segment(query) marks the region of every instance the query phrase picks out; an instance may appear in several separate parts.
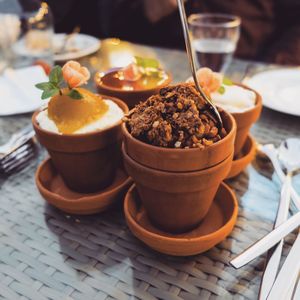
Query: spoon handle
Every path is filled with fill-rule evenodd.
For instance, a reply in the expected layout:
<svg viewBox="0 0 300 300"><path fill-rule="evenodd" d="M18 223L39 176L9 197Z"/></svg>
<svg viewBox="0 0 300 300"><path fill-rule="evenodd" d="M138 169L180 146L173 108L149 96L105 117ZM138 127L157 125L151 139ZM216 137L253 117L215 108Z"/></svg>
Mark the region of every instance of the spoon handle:
<svg viewBox="0 0 300 300"><path fill-rule="evenodd" d="M295 229L300 225L300 212L298 212L265 236L252 245L239 255L229 262L234 268L240 268L248 263L268 250L276 244L288 234Z"/></svg>
<svg viewBox="0 0 300 300"><path fill-rule="evenodd" d="M269 250L267 256L267 262L262 279L260 288L259 297L260 300L266 300L269 293L275 280L279 266L281 258L283 243L282 239L278 244ZM288 215L290 200L291 177L289 173L286 177L282 187L281 195L277 214L274 226L276 228L287 219Z"/></svg>
<svg viewBox="0 0 300 300"><path fill-rule="evenodd" d="M177 0L183 30L185 41L186 49L192 74L196 89L197 89L201 96L206 102L217 118L218 124L219 129L223 127L223 123L220 115L216 107L204 92L201 87L197 79L196 72L196 65L194 53L192 49L191 41L189 32L188 27L188 23L187 19L183 0Z"/></svg>
<svg viewBox="0 0 300 300"><path fill-rule="evenodd" d="M291 249L278 275L270 293L268 299L272 300L279 299L277 300L286 299L291 299L286 297L290 288L295 285L300 268L300 261L299 257L300 249L300 233L298 236Z"/></svg>
<svg viewBox="0 0 300 300"><path fill-rule="evenodd" d="M268 144L264 145L258 145L258 149L264 153L271 161L275 171L277 174L281 182L283 183L285 178L285 175L281 168L278 158L278 154L276 149L273 144ZM295 205L300 212L300 197L293 187L292 185L291 187L291 197Z"/></svg>

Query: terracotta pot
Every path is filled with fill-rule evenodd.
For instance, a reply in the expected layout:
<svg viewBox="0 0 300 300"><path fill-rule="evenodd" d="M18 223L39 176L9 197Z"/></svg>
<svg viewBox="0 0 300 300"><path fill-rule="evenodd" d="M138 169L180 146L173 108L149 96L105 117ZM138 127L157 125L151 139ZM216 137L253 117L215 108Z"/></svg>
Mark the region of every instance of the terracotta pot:
<svg viewBox="0 0 300 300"><path fill-rule="evenodd" d="M167 72L168 78L161 84L155 87L155 88L139 90L126 90L107 85L106 85L102 82L101 77L104 73L98 72L95 76L95 80L96 86L99 92L99 93L119 98L123 100L128 106L130 109L140 102L146 100L151 96L158 93L160 89L168 85L169 85L172 80L172 76L171 74Z"/></svg>
<svg viewBox="0 0 300 300"><path fill-rule="evenodd" d="M208 213L205 218L194 230L181 234L173 234L164 232L153 226L148 217L141 202L138 194L135 185L130 188L126 195L124 203L124 210L126 221L131 231L136 237L155 250L170 255L183 256L199 254L213 247L227 237L230 233L235 225L238 213L238 203L234 193L226 184L221 183L218 190L212 205Z"/></svg>
<svg viewBox="0 0 300 300"><path fill-rule="evenodd" d="M106 187L112 183L119 163L120 153L120 148L122 137L121 125L122 121L106 129L83 134L59 134L44 130L38 125L36 118L38 111L33 114L32 120L33 126L39 141L48 151L54 165L64 180L67 186L74 191L85 193L96 192ZM113 101L126 113L128 113L128 108L125 103L118 99L104 96Z"/></svg>
<svg viewBox="0 0 300 300"><path fill-rule="evenodd" d="M198 148L183 149L165 148L151 145L143 142L133 137L128 130L126 124L122 124L122 128L124 136L124 143L126 151L130 157L141 164L157 170L186 172L191 171L196 171L216 165L232 154L234 150L234 143L236 131L236 124L233 117L230 114L223 110L221 114L224 126L228 133L226 137L210 146L202 150Z"/></svg>
<svg viewBox="0 0 300 300"><path fill-rule="evenodd" d="M122 152L123 152L124 164L128 174L132 177L136 184L141 199L150 219L155 225L164 230L170 232L183 232L191 229L198 225L208 212L219 186L222 180L226 177L230 170L233 156L233 152L224 160L220 163L210 168L199 171L189 172L170 172L157 170L144 166L130 158L123 145Z"/></svg>
<svg viewBox="0 0 300 300"><path fill-rule="evenodd" d="M256 94L256 103L254 107L244 112L238 113L232 113L237 125L237 129L235 142L234 147L234 155L237 155L241 150L246 140L249 133L249 131L251 127L259 118L261 113L262 107L262 99L260 94L259 94L254 90L242 84L235 84L252 91Z"/></svg>

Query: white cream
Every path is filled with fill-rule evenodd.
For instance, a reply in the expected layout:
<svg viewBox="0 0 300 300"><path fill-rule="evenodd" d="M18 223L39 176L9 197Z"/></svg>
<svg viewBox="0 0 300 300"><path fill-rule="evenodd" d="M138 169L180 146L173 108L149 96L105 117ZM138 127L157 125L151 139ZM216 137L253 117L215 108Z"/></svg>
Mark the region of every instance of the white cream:
<svg viewBox="0 0 300 300"><path fill-rule="evenodd" d="M87 133L99 130L105 129L117 123L123 118L124 114L122 110L117 104L110 100L104 100L108 106L108 110L105 114L101 116L101 118L96 121L85 126L74 132L74 134L78 134ZM51 120L48 116L48 111L49 110L45 109L38 114L36 118L39 125L42 129L55 133L59 133L58 129L54 121Z"/></svg>
<svg viewBox="0 0 300 300"><path fill-rule="evenodd" d="M247 111L255 106L256 98L256 94L252 91L236 85L232 85L228 86L226 84L225 88L225 92L222 94L215 92L210 95L212 99L215 104L232 113L241 112Z"/></svg>

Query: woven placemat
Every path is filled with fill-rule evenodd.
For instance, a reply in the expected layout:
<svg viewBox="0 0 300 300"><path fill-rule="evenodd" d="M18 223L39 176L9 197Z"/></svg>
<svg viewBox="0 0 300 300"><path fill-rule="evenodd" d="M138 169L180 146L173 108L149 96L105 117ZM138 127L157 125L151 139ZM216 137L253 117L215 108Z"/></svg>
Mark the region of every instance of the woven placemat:
<svg viewBox="0 0 300 300"><path fill-rule="evenodd" d="M224 241L204 254L183 258L178 258L160 254L146 247L131 234L125 223L122 211L117 209L102 214L85 217L69 216L47 204L37 191L34 181L34 171L45 154L43 153L38 161L32 163L29 167L18 174L5 180L1 180L0 221L0 294L3 299L18 299L22 296L27 299L128 299L132 297L140 299L208 299L256 299L260 280L263 258L259 258L242 269L236 270L228 265L229 260L271 229L271 224L241 205L237 223L231 235ZM260 176L256 169L258 161L237 179L229 182L235 190L240 199L245 199L245 193L251 193L253 198L260 190L260 185L250 187L245 184L254 176ZM288 246L295 236L291 235L288 240Z"/></svg>
<svg viewBox="0 0 300 300"><path fill-rule="evenodd" d="M191 257L179 258L159 254L145 246L131 234L126 225L121 209L86 217L69 216L47 204L40 196L34 182L35 170L46 154L42 149L38 158L24 170L8 178L0 178L0 299L53 299L57 300L66 299L146 299L257 299L263 264L263 256L237 271L228 264L229 260L271 229L280 193L278 181L267 161L259 157L244 173L229 182L239 198L240 206L238 221L231 235L224 241L206 253ZM252 134L259 143L273 143L277 145L286 137L299 135L300 129L299 119L264 109L261 119L252 129ZM173 74L176 81L184 80L189 73L185 54L179 51L156 49L157 56ZM31 122L29 114L15 117L0 118L0 143L4 142L12 133ZM234 80L240 79L245 73L247 63L235 60L230 71ZM286 240L284 251L285 255L295 236L291 234Z"/></svg>

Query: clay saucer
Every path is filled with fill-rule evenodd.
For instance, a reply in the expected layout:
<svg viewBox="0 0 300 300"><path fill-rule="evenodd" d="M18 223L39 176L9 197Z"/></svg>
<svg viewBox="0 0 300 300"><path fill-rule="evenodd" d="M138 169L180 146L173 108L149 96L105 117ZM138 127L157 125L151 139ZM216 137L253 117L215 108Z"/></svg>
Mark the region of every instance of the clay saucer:
<svg viewBox="0 0 300 300"><path fill-rule="evenodd" d="M123 199L125 194L132 182L131 178L128 176L122 168L118 169L112 184L99 192L93 193L79 193L71 190L67 187L62 178L58 173L53 164L51 158L44 160L38 168L35 175L36 184L40 193L49 203L67 213L82 215L90 214L102 212L119 200Z"/></svg>
<svg viewBox="0 0 300 300"><path fill-rule="evenodd" d="M233 160L232 164L231 169L226 179L229 179L234 177L240 174L254 158L255 156L256 151L255 140L249 134L242 149Z"/></svg>
<svg viewBox="0 0 300 300"><path fill-rule="evenodd" d="M180 234L173 234L167 233L156 228L151 224L143 207L137 191L135 185L130 188L126 195L124 205L124 210L127 223L131 231L136 237L155 250L166 254L178 256L185 256L198 254L208 250L226 238L232 230L236 222L238 211L238 205L236 197L232 190L223 182L219 188L213 203L208 213L199 226L188 232Z"/></svg>

